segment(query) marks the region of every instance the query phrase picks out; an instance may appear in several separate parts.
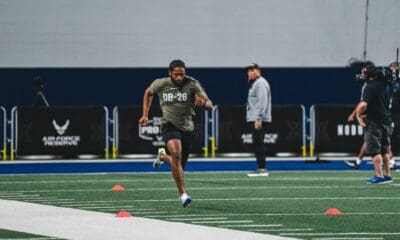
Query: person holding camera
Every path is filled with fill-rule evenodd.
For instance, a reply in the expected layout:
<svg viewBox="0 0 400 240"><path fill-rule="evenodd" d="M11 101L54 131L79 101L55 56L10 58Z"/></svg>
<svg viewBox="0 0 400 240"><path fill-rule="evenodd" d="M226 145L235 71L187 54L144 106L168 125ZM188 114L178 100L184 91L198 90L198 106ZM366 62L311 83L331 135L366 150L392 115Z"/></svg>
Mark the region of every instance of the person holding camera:
<svg viewBox="0 0 400 240"><path fill-rule="evenodd" d="M361 100L356 109L356 117L360 125L366 128L364 137L365 141L367 154L371 155L375 171L375 176L367 180L367 183L377 184L388 183L393 181L390 175L390 169L389 165L390 157L390 139L392 130L391 125L391 119L390 102L391 96L390 81L387 80L387 72L383 69L381 70L372 65L366 67L365 75L366 77L366 84L363 90ZM382 162L384 166L384 173L382 170Z"/></svg>
<svg viewBox="0 0 400 240"><path fill-rule="evenodd" d="M392 86L392 91L391 108L393 124L395 128L399 128L393 132L391 139L391 146L396 146L400 143L400 108L400 97L395 95L400 95L400 81L392 81L391 88ZM361 96L367 84L366 74L367 68L376 68L374 63L370 61L365 61L362 66L360 73L356 75L356 81L362 84ZM348 166L358 170L366 153L366 145L364 141L358 153L356 160L348 160L344 161ZM389 153L391 158L389 162L390 169L395 169L396 167L394 158L392 152L392 147L390 147ZM348 122L352 122L356 121L356 107L353 112L348 116ZM396 62L389 64L389 68L393 73L393 79L395 79L396 69ZM394 119L398 119L397 121ZM387 77L390 78L390 76Z"/></svg>
<svg viewBox="0 0 400 240"><path fill-rule="evenodd" d="M352 168L357 169L359 168L366 153L366 145L364 141L358 153L356 160L344 160L345 164ZM365 73L368 66L375 66L373 62L369 61L367 61L362 64L361 69L359 74L356 74L356 81L361 84L362 84L361 94L361 98L362 100L362 95L365 87L366 85ZM356 107L348 117L348 122L351 123L356 121Z"/></svg>

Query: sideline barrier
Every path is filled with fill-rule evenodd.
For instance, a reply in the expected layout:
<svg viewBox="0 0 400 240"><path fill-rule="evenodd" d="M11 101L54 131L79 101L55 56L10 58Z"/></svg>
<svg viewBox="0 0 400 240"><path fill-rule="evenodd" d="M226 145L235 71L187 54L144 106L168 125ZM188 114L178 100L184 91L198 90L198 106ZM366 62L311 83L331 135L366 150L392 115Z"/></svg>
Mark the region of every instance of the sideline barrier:
<svg viewBox="0 0 400 240"><path fill-rule="evenodd" d="M95 106L91 107L16 107L12 109L11 132L11 159L20 158L33 158L37 157L44 158L90 158L103 157L108 158L108 140L109 136L108 129L108 111L106 107L100 106Z"/></svg>
<svg viewBox="0 0 400 240"><path fill-rule="evenodd" d="M113 143L113 158L122 157L128 158L133 157L149 157L156 154L157 148L165 145L162 138L161 129L161 109L158 107L151 107L149 114L149 118L148 125L144 127L139 126L139 120L142 115L142 106L116 106L113 111L113 130L114 134ZM194 138L192 142L191 153L201 155L204 151L204 139L207 135L205 130L206 126L205 122L208 117L204 116L203 111L197 111L195 119L195 131Z"/></svg>
<svg viewBox="0 0 400 240"><path fill-rule="evenodd" d="M272 156L306 156L306 120L304 107L300 105L274 105L272 108L272 123L266 125L266 132L264 140L266 144L267 155ZM252 157L252 134L246 123L246 111L245 106L231 105L219 105L216 110L214 119L215 123L213 126L212 135L216 140L215 147L218 155L235 156L231 153L238 153L238 156L244 156L240 153L249 153Z"/></svg>
<svg viewBox="0 0 400 240"><path fill-rule="evenodd" d="M2 157L0 157L4 160L6 160L7 156L7 116L6 111L4 107L0 107L0 135L2 138L2 140L0 142L0 150Z"/></svg>
<svg viewBox="0 0 400 240"><path fill-rule="evenodd" d="M349 123L348 121L348 117L354 109L355 106L349 105L313 105L310 110L311 125L310 126L311 137L310 144L310 153L313 158L314 155L337 156L356 155L361 147L364 140L363 136L364 134L364 129L357 122Z"/></svg>

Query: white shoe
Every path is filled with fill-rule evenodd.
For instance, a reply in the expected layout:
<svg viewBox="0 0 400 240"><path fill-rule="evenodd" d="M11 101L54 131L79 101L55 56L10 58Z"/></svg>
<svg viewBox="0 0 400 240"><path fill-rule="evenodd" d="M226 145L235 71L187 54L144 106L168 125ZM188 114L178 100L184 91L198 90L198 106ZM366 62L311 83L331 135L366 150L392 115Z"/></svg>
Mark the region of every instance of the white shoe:
<svg viewBox="0 0 400 240"><path fill-rule="evenodd" d="M269 176L269 174L267 170L265 169L258 169L255 171L247 174L248 177L264 177Z"/></svg>
<svg viewBox="0 0 400 240"><path fill-rule="evenodd" d="M158 151L157 157L153 162L153 168L160 168L160 166L164 163L160 158L161 155L165 155L166 153L166 152L165 148L159 148Z"/></svg>
<svg viewBox="0 0 400 240"><path fill-rule="evenodd" d="M357 169L359 168L362 162L362 160L358 158L357 157L355 161L351 160L346 160L344 161L346 165L348 165L350 167Z"/></svg>
<svg viewBox="0 0 400 240"><path fill-rule="evenodd" d="M182 205L184 208L188 207L191 203L192 202L192 198L188 195L185 193L181 195L180 198Z"/></svg>
<svg viewBox="0 0 400 240"><path fill-rule="evenodd" d="M389 160L389 165L390 169L395 169L396 165L395 159L393 158Z"/></svg>

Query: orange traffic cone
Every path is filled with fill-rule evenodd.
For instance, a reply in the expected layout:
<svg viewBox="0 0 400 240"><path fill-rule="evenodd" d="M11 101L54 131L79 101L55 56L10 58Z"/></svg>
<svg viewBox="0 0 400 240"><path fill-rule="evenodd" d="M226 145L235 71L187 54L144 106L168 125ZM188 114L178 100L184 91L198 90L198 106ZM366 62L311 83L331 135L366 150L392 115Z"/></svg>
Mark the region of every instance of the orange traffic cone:
<svg viewBox="0 0 400 240"><path fill-rule="evenodd" d="M325 213L325 215L341 215L341 211L336 208L332 208L328 209Z"/></svg>
<svg viewBox="0 0 400 240"><path fill-rule="evenodd" d="M121 218L128 218L133 216L129 213L125 211L121 211L114 217Z"/></svg>
<svg viewBox="0 0 400 240"><path fill-rule="evenodd" d="M114 191L125 191L125 188L120 185L114 185L111 190Z"/></svg>

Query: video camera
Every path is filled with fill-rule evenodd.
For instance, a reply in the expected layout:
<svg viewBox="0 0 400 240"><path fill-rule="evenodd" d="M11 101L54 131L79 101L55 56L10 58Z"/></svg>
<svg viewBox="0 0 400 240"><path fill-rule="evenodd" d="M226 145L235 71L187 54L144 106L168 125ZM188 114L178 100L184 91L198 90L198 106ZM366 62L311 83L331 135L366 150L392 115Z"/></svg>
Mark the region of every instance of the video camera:
<svg viewBox="0 0 400 240"><path fill-rule="evenodd" d="M375 65L371 64L366 64L362 69L362 73L358 74L356 74L356 81L360 83L364 83L369 79L381 81L385 81L389 83L393 83L399 81L400 81L400 75L399 70L398 68L393 70L387 67L376 67Z"/></svg>
<svg viewBox="0 0 400 240"><path fill-rule="evenodd" d="M355 66L359 65L361 68L361 72L360 74L356 74L356 81L360 83L364 83L368 80L374 80L385 81L391 83L399 83L400 81L399 62L399 48L397 48L396 55L396 61L391 63L388 67L377 67L374 63L370 61L366 61L362 62L356 61L352 62L351 65Z"/></svg>

